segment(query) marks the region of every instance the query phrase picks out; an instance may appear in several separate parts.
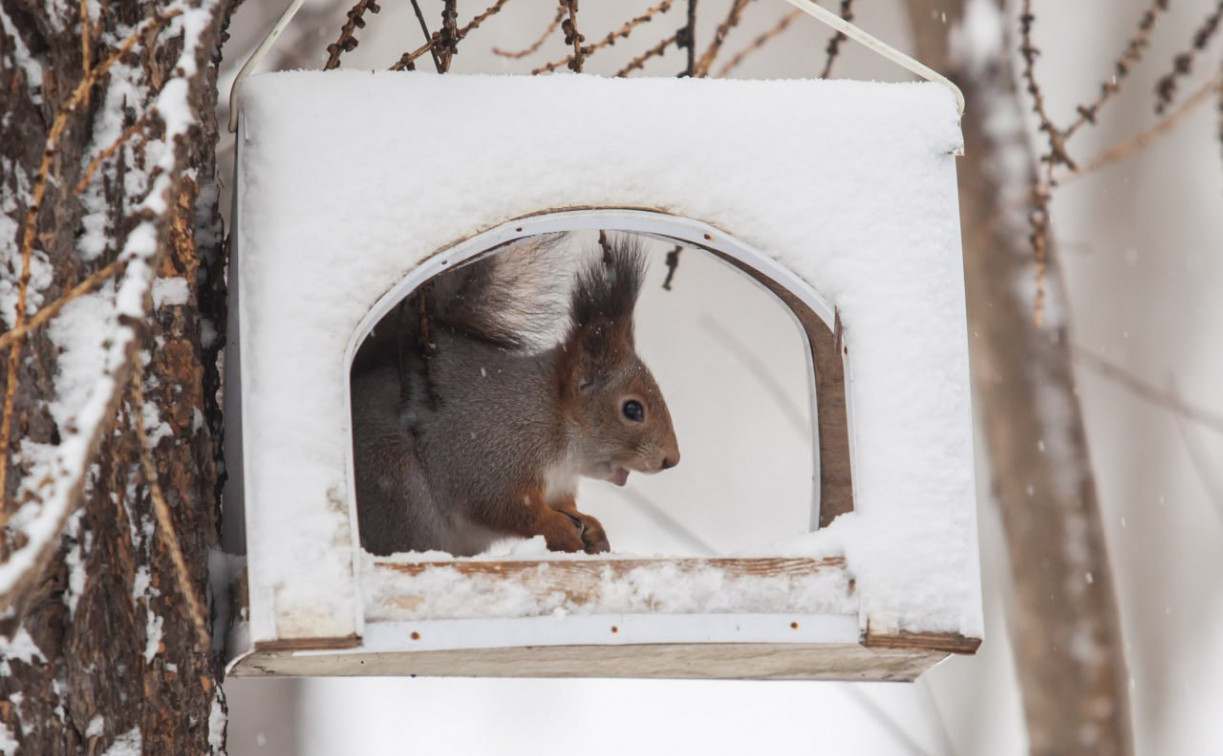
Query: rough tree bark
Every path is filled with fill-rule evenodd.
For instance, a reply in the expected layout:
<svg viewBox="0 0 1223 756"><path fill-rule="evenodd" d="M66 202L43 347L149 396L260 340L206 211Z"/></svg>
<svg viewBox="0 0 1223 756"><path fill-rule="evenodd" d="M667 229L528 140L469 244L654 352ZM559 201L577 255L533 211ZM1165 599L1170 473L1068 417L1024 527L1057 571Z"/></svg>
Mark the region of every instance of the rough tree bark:
<svg viewBox="0 0 1223 756"><path fill-rule="evenodd" d="M1016 604L1010 618L1016 663L1032 754L1128 754L1132 752L1126 669L1118 613L1097 496L1073 374L1061 279L1052 239L1048 239L1046 286L1049 305L1042 327L1034 322L1035 267L1026 218L1028 193L1038 165L1021 117L1025 106L1017 90L1008 45L1001 45L988 61L951 53L948 31L961 20L972 0L907 0L918 58L937 70L949 73L966 94L967 108L963 122L967 157L960 162L960 186L974 386L988 446L992 489L1000 508L1012 563Z"/></svg>
<svg viewBox="0 0 1223 756"><path fill-rule="evenodd" d="M216 660L198 632L183 589L195 592L207 616L207 566L218 518L216 354L223 332L223 260L214 171L216 58L234 0L58 2L3 0L0 9L0 290L4 330L13 336L18 289L28 287L30 318L117 260L123 263L82 298L96 297L97 319L135 335L124 361L98 376L114 380L107 411L87 439L91 463L69 490L65 533L35 555L36 567L10 583L0 613L0 750L25 754L102 753L118 742L148 753L206 753L223 747L224 705ZM51 403L71 391L63 345L50 335L58 316L0 350L4 364L17 349L15 382L0 368L0 388L11 397L11 429L0 445L5 452L0 567L13 566L36 540L27 527L43 514L42 481L31 480L41 449L54 451L72 435L88 433L57 417ZM144 430L190 579L180 583L141 462ZM150 265L159 280L141 290L145 318L120 315L114 291L143 265ZM152 253L139 260L121 257L139 245L133 233L152 233ZM45 196L39 205L33 193L46 151L50 157ZM31 261L25 260L27 210L36 207ZM75 106L72 93L88 75L97 79ZM127 53L115 55L134 34L135 42Z"/></svg>

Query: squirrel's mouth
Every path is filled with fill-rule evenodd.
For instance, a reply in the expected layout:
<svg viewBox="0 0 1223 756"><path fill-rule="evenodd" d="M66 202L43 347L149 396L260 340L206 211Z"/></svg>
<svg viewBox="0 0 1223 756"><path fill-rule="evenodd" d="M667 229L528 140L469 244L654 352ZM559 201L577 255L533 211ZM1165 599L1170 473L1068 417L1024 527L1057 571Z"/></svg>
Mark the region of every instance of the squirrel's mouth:
<svg viewBox="0 0 1223 756"><path fill-rule="evenodd" d="M610 474L608 480L618 486L622 487L626 484L629 474L629 470L619 466L613 466Z"/></svg>

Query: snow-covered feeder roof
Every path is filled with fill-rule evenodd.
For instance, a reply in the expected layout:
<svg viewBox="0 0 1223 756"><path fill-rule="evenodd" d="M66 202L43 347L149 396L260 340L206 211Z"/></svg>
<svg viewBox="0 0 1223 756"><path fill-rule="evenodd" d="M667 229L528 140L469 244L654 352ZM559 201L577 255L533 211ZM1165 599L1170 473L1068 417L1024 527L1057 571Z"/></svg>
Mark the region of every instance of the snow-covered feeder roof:
<svg viewBox="0 0 1223 756"><path fill-rule="evenodd" d="M336 71L268 74L246 80L241 91L228 355L228 513L245 510L251 649L234 668L239 673L601 674L766 676L910 679L948 653L974 650L982 633L974 496L967 344L954 155L962 144L954 98L942 85L845 82L460 76ZM830 333L847 458L852 458L852 511L813 533L734 560L637 560L533 554L440 561L431 555L375 560L356 546L348 376L354 350L383 312L431 275L506 241L536 233L599 228L643 232L710 249L762 280L800 315L815 351L812 322ZM623 649L604 658L590 649L633 644L641 664L625 664ZM759 656L724 644L755 644L774 660L760 667Z"/></svg>

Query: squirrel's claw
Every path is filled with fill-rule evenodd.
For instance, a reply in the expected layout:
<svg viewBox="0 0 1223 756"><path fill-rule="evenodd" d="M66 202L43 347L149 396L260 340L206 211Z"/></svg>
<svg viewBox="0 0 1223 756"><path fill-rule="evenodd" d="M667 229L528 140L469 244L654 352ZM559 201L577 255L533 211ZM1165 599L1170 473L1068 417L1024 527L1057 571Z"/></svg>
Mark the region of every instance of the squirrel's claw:
<svg viewBox="0 0 1223 756"><path fill-rule="evenodd" d="M601 523L595 517L576 511L562 511L563 514L569 518L577 529L582 542L585 553L592 554L604 553L610 550L609 540Z"/></svg>

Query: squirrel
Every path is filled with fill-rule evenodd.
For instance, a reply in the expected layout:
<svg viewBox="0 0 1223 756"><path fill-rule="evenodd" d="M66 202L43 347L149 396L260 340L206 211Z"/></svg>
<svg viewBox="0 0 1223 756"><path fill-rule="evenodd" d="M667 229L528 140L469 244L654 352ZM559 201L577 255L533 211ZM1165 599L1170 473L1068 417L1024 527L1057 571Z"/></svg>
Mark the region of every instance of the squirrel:
<svg viewBox="0 0 1223 756"><path fill-rule="evenodd" d="M389 330L380 323L354 363L351 383L356 499L361 545L370 553L441 550L460 557L480 553L498 538L543 536L550 551L601 553L611 548L601 522L576 508L578 477L602 479L623 487L630 472L654 473L674 467L681 457L668 408L656 381L635 350L633 313L645 273L645 257L634 237L616 237L569 280L568 310L559 342L543 347L532 343L532 335L548 325L548 306L532 300L530 288L549 272L546 254L571 237L556 235L487 256L437 277L417 290L398 307L398 321Z"/></svg>

